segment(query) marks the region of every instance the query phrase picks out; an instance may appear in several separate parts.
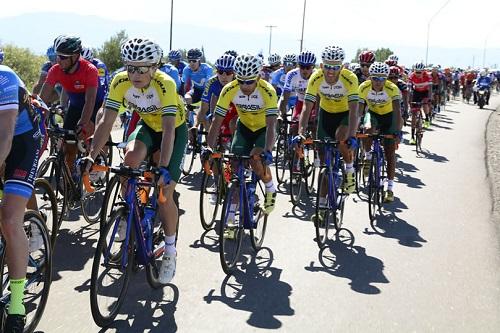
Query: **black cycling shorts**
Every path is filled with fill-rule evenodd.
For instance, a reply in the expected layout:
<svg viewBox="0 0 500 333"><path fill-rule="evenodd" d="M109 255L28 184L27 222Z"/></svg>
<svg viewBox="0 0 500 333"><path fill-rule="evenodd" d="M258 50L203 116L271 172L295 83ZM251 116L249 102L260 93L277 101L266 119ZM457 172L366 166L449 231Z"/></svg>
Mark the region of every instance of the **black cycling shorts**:
<svg viewBox="0 0 500 333"><path fill-rule="evenodd" d="M31 197L35 180L37 173L38 161L40 153L41 139L42 135L38 124L35 124L31 130L13 137L12 146L10 152L5 161L5 178L4 193L18 195L28 199Z"/></svg>
<svg viewBox="0 0 500 333"><path fill-rule="evenodd" d="M83 111L81 107L74 106L70 104L64 118L64 123L63 128L69 130L76 130L76 127L81 117ZM95 125L95 121L98 110L99 110L103 103L103 101L96 101L92 115L91 120Z"/></svg>
<svg viewBox="0 0 500 333"><path fill-rule="evenodd" d="M429 92L427 91L413 91L412 96L412 102L417 103L423 103L424 101L424 100L428 99L429 95Z"/></svg>
<svg viewBox="0 0 500 333"><path fill-rule="evenodd" d="M193 91L191 96L192 100L192 104L197 103L201 101L201 98L203 94L204 89L193 88Z"/></svg>

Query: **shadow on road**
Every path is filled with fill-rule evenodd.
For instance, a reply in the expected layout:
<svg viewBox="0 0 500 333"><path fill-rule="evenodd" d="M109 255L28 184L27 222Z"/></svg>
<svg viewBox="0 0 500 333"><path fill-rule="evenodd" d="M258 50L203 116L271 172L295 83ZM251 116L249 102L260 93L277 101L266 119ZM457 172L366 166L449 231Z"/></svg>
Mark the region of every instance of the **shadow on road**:
<svg viewBox="0 0 500 333"><path fill-rule="evenodd" d="M315 201L314 203L312 198L311 201L310 201L306 203L302 201L297 205L292 207L291 211L287 211L286 213L282 215L282 217L287 218L298 219L305 222L311 222L311 218L312 216L315 212ZM306 195L305 193L304 196Z"/></svg>
<svg viewBox="0 0 500 333"><path fill-rule="evenodd" d="M345 242L341 237L336 237L332 240L328 241L326 245L320 250L318 255L319 265L312 261L304 269L310 272L325 272L337 277L345 278L351 280L349 284L352 290L364 294L378 294L382 291L373 284L378 283L390 283L383 273L384 267L383 261L375 257L367 255L366 249L360 246L353 246L351 242ZM348 229L341 229L341 235L343 231Z"/></svg>
<svg viewBox="0 0 500 333"><path fill-rule="evenodd" d="M197 239L191 244L189 246L194 249L198 249L200 248L208 250L212 252L219 252L219 236L216 231L217 225L215 225L215 228L204 231L201 236L199 240ZM218 221L216 221L216 223L221 223Z"/></svg>
<svg viewBox="0 0 500 333"><path fill-rule="evenodd" d="M174 285L170 284L163 288L157 289L151 289L145 280L144 272L140 271L132 276L126 298L118 316L122 315L126 315L126 319L117 319L113 324L106 328L101 329L99 333L111 331L122 332L143 332L147 330L150 332L159 332L163 333L176 332L178 329L175 319L176 306L179 298L179 289Z"/></svg>
<svg viewBox="0 0 500 333"><path fill-rule="evenodd" d="M411 174L407 173L396 173L396 175L397 183L406 184L408 187L413 188L422 188L426 185L420 179L412 176Z"/></svg>
<svg viewBox="0 0 500 333"><path fill-rule="evenodd" d="M425 158L430 159L436 162L440 163L449 162L448 158L446 157L433 152L428 151L430 150L423 149L423 151L421 154L421 158Z"/></svg>
<svg viewBox="0 0 500 333"><path fill-rule="evenodd" d="M250 313L247 324L255 328L278 329L283 325L277 316L290 316L294 315L294 309L291 308L290 299L292 288L290 284L280 280L282 270L271 266L273 259L273 252L268 248L262 248L260 251L241 267L245 272L239 270L233 275L229 275L224 279L220 288L220 295L215 295L215 289L210 290L203 299L208 304L215 301L221 302L233 309L242 311L246 311ZM236 322L235 327L239 327Z"/></svg>
<svg viewBox="0 0 500 333"><path fill-rule="evenodd" d="M53 256L52 281L56 281L61 279L61 275L58 273L65 271L82 271L86 263L93 258L95 250L93 245L97 242L99 231L99 227L98 223L93 225L87 225L75 231L63 228L59 230ZM64 223L63 221L62 227L64 227Z"/></svg>
<svg viewBox="0 0 500 333"><path fill-rule="evenodd" d="M378 235L387 238L397 239L399 244L408 247L422 247L422 244L428 242L420 236L419 229L400 218L393 211L391 212L384 211L383 213L377 216L376 220L371 223L372 230L365 228L364 234L371 235Z"/></svg>

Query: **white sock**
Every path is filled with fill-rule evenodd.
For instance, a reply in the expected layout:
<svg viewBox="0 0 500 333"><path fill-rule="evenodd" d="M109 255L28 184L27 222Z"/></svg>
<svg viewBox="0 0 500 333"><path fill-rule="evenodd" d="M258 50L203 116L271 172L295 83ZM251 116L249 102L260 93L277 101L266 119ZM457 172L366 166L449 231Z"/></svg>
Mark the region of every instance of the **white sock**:
<svg viewBox="0 0 500 333"><path fill-rule="evenodd" d="M354 173L355 171L353 165L353 163L346 163L345 165L345 169L346 173Z"/></svg>
<svg viewBox="0 0 500 333"><path fill-rule="evenodd" d="M265 183L266 191L266 192L270 192L272 193L276 192L276 188L272 180L267 183Z"/></svg>
<svg viewBox="0 0 500 333"><path fill-rule="evenodd" d="M176 255L176 251L175 244L176 235L175 234L171 236L165 236L165 254L170 255Z"/></svg>
<svg viewBox="0 0 500 333"><path fill-rule="evenodd" d="M372 159L372 155L371 152L365 152L364 155L365 153L365 158L366 160L370 160Z"/></svg>
<svg viewBox="0 0 500 333"><path fill-rule="evenodd" d="M393 179L389 179L387 182L388 185L387 188L388 191L393 191L394 185L394 181Z"/></svg>

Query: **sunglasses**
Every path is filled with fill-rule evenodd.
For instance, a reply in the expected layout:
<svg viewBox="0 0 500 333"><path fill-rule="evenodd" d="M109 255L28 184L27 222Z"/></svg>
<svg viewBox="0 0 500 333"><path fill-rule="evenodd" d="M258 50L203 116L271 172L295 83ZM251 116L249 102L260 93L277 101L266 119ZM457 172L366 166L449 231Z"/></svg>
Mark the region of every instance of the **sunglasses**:
<svg viewBox="0 0 500 333"><path fill-rule="evenodd" d="M234 71L230 70L217 70L217 73L220 75L225 74L229 76L234 74Z"/></svg>
<svg viewBox="0 0 500 333"><path fill-rule="evenodd" d="M57 56L55 56L61 60L65 60L71 57L70 55L65 55L57 54Z"/></svg>
<svg viewBox="0 0 500 333"><path fill-rule="evenodd" d="M371 75L371 79L376 82L382 82L386 80L387 79L386 77L372 76Z"/></svg>
<svg viewBox="0 0 500 333"><path fill-rule="evenodd" d="M188 62L190 63L194 63L198 62L198 59L189 59Z"/></svg>
<svg viewBox="0 0 500 333"><path fill-rule="evenodd" d="M295 67L296 65L295 63L291 62L284 62L284 66L291 67Z"/></svg>
<svg viewBox="0 0 500 333"><path fill-rule="evenodd" d="M363 63L359 65L362 67L366 67L369 68L370 66L370 64Z"/></svg>
<svg viewBox="0 0 500 333"><path fill-rule="evenodd" d="M337 71L341 69L342 67L342 65L333 65L325 64L324 62L323 67L326 70L330 70Z"/></svg>
<svg viewBox="0 0 500 333"><path fill-rule="evenodd" d="M143 74L147 73L152 66L139 66L127 65L127 72L131 74L138 72L139 74Z"/></svg>
<svg viewBox="0 0 500 333"><path fill-rule="evenodd" d="M245 80L237 79L238 83L241 85L250 85L256 82L256 79Z"/></svg>
<svg viewBox="0 0 500 333"><path fill-rule="evenodd" d="M311 65L299 65L300 69L305 70L309 70L313 68L313 66Z"/></svg>

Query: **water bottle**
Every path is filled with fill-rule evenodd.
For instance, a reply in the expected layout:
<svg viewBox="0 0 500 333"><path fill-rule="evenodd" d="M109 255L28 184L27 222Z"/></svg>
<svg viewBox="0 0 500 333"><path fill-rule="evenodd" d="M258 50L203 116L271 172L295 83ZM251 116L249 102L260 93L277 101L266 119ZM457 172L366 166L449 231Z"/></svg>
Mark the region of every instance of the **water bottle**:
<svg viewBox="0 0 500 333"><path fill-rule="evenodd" d="M152 221L154 217L155 213L155 211L152 207L148 206L144 206L144 216L141 222L141 224L146 243L147 251L152 251L152 244L151 240L152 232Z"/></svg>
<svg viewBox="0 0 500 333"><path fill-rule="evenodd" d="M341 170L339 168L336 173L335 178L335 186L337 189L341 187L343 175Z"/></svg>
<svg viewBox="0 0 500 333"><path fill-rule="evenodd" d="M247 192L248 204L250 208L248 211L248 216L247 214L248 221L244 224L247 226L254 228L253 214L253 211L255 203L255 192L256 188L254 183L252 182L248 182L247 185Z"/></svg>

